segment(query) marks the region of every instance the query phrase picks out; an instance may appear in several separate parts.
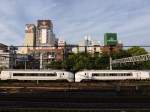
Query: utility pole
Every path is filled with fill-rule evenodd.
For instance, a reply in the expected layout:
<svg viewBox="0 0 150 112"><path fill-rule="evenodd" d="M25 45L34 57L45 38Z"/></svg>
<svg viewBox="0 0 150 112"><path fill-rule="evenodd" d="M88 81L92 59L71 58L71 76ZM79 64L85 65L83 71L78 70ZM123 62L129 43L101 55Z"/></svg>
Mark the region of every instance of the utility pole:
<svg viewBox="0 0 150 112"><path fill-rule="evenodd" d="M109 62L110 66L109 68L110 68L111 71L112 69L112 59L111 55L113 48L113 46L109 46L109 60L110 64Z"/></svg>
<svg viewBox="0 0 150 112"><path fill-rule="evenodd" d="M89 52L88 51L88 46L89 42L88 37L85 41L85 53Z"/></svg>
<svg viewBox="0 0 150 112"><path fill-rule="evenodd" d="M40 69L44 68L43 67L43 59L42 56L43 58L43 53L40 53Z"/></svg>
<svg viewBox="0 0 150 112"><path fill-rule="evenodd" d="M110 64L110 70L112 70L112 58L110 54L109 58Z"/></svg>
<svg viewBox="0 0 150 112"><path fill-rule="evenodd" d="M26 69L26 65L27 61L25 59L25 71Z"/></svg>

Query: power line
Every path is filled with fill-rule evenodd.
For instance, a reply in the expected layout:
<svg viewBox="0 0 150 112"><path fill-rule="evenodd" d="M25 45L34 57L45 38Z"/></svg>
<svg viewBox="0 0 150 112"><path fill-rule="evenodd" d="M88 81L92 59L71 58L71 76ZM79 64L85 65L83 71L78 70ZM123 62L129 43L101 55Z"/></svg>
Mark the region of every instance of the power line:
<svg viewBox="0 0 150 112"><path fill-rule="evenodd" d="M35 48L38 47L36 48L41 47L56 47L54 48L61 47L65 47L63 48L68 47L118 47L116 46L106 46L102 45L104 46L98 45L90 45L92 46L88 45L89 46L82 45L84 46L76 45L72 45L58 46L27 46L20 45L16 46L7 46L10 47L31 47ZM122 45L124 46L120 46L123 47L150 47L150 45Z"/></svg>

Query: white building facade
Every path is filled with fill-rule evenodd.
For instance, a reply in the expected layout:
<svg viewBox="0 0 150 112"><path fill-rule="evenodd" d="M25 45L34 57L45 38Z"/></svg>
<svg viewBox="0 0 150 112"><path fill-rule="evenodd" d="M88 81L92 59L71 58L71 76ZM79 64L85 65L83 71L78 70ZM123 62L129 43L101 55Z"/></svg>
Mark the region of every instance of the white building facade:
<svg viewBox="0 0 150 112"><path fill-rule="evenodd" d="M96 41L92 40L90 36L85 36L83 41L81 41L78 43L78 47L76 47L72 48L72 52L74 53L78 53L85 52L93 54L96 53L101 53L101 49L100 44Z"/></svg>

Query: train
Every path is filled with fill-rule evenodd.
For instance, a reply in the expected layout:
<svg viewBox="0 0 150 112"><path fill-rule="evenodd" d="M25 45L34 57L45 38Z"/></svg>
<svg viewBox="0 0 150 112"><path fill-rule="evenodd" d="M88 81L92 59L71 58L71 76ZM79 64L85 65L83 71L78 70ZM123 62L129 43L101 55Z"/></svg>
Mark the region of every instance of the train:
<svg viewBox="0 0 150 112"><path fill-rule="evenodd" d="M38 80L36 81L45 80L65 80L69 82L74 82L74 74L70 72L61 70L3 70L5 71L1 71L0 78L2 80Z"/></svg>
<svg viewBox="0 0 150 112"><path fill-rule="evenodd" d="M74 74L71 72L63 70L2 70L0 76L0 80L35 80L49 80L47 81L56 80L65 80L69 82L75 82L90 81L96 80L97 81L105 81L122 80L149 80L150 78L150 71L130 70L86 70L80 71Z"/></svg>
<svg viewBox="0 0 150 112"><path fill-rule="evenodd" d="M150 72L146 71L129 70L128 70L83 70L85 71L80 71L75 74L75 82L79 82L89 80L95 80L108 81L115 80L113 81L118 80L143 80L150 79Z"/></svg>

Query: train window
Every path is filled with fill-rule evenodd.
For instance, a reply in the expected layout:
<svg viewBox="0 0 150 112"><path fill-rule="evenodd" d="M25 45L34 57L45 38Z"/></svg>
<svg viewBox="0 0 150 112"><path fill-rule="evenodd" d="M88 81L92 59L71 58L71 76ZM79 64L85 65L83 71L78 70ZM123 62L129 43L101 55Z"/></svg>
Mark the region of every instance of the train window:
<svg viewBox="0 0 150 112"><path fill-rule="evenodd" d="M13 76L57 76L57 73L13 73Z"/></svg>
<svg viewBox="0 0 150 112"><path fill-rule="evenodd" d="M105 76L105 74L101 73L93 73L92 76Z"/></svg>
<svg viewBox="0 0 150 112"><path fill-rule="evenodd" d="M92 76L132 76L132 73L93 73Z"/></svg>
<svg viewBox="0 0 150 112"><path fill-rule="evenodd" d="M96 73L92 73L92 76L98 76L100 75Z"/></svg>

